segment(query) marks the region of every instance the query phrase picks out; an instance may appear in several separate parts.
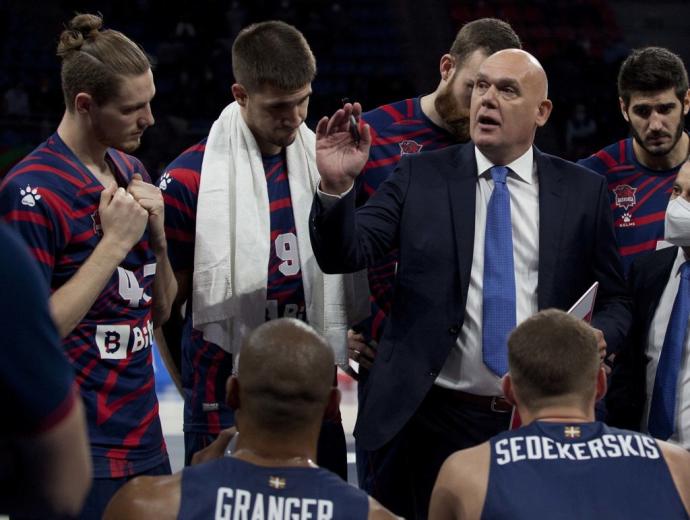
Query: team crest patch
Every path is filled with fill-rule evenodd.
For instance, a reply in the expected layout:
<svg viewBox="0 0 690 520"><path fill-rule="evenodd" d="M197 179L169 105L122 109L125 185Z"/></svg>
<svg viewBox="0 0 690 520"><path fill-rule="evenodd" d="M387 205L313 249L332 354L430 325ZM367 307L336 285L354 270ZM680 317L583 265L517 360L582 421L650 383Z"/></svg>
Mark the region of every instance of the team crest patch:
<svg viewBox="0 0 690 520"><path fill-rule="evenodd" d="M27 185L26 188L20 188L20 195L22 196L21 200L21 204L26 206L33 207L36 205L36 201L40 200L41 196L38 192L38 188L33 188L29 185Z"/></svg>
<svg viewBox="0 0 690 520"><path fill-rule="evenodd" d="M419 153L424 146L413 140L405 140L399 143L401 156L402 155Z"/></svg>
<svg viewBox="0 0 690 520"><path fill-rule="evenodd" d="M93 231L96 236L102 236L103 232L99 214L98 211L93 212L90 216L92 220Z"/></svg>
<svg viewBox="0 0 690 520"><path fill-rule="evenodd" d="M268 483L271 488L281 490L279 489L284 489L286 486L286 479L282 477L272 476L269 479Z"/></svg>
<svg viewBox="0 0 690 520"><path fill-rule="evenodd" d="M581 437L581 430L579 426L566 426L564 429L564 434L565 438L575 439Z"/></svg>
<svg viewBox="0 0 690 520"><path fill-rule="evenodd" d="M637 189L625 184L614 187L613 191L615 198L615 203L616 207L623 208L624 212L621 218L623 222L622 227L626 227L635 224L631 223L632 217L628 209L636 205L636 193Z"/></svg>

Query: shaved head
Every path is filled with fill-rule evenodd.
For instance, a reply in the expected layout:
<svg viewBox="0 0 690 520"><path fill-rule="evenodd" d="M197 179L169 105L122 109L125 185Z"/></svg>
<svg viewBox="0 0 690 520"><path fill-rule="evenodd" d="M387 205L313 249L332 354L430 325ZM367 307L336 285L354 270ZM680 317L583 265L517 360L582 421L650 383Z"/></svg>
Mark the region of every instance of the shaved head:
<svg viewBox="0 0 690 520"><path fill-rule="evenodd" d="M524 80L528 82L536 95L545 100L548 96L548 83L546 74L540 62L531 54L521 49L504 49L493 54L487 59L485 64L489 66L494 65L516 67L522 71Z"/></svg>
<svg viewBox="0 0 690 520"><path fill-rule="evenodd" d="M537 59L525 51L518 49L504 49L489 56L480 66L473 89L470 110L470 131L472 139L479 150L495 164L506 165L518 158L532 146L537 128L546 124L551 112L552 104L547 98L548 88L546 73Z"/></svg>
<svg viewBox="0 0 690 520"><path fill-rule="evenodd" d="M334 368L334 356L331 348L321 336L310 326L298 320L285 318L265 322L249 335L241 351L237 376L240 392L241 414L257 425L278 432L293 432L315 422L320 424L332 388Z"/></svg>

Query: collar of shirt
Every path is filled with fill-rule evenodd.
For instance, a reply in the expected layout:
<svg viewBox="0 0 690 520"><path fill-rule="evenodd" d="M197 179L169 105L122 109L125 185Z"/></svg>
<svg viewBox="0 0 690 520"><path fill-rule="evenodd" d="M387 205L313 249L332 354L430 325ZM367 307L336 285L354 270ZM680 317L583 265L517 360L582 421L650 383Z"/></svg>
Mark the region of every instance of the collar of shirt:
<svg viewBox="0 0 690 520"><path fill-rule="evenodd" d="M510 163L506 165L517 178L529 184L534 184L536 180L536 171L533 152L533 148L531 146L525 153ZM475 157L477 165L478 176L490 176L488 170L495 165L475 146Z"/></svg>
<svg viewBox="0 0 690 520"><path fill-rule="evenodd" d="M678 251L673 267L671 271L671 276L675 277L679 277L681 273L681 267L686 261L690 260L686 255L684 251L683 247L678 247Z"/></svg>

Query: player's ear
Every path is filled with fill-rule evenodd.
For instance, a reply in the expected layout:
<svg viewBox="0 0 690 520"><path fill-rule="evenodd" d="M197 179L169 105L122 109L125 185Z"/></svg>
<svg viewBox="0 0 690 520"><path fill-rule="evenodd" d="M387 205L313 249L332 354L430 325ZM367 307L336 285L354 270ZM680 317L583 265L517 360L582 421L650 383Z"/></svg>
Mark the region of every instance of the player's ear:
<svg viewBox="0 0 690 520"><path fill-rule="evenodd" d="M74 105L75 109L78 113L87 113L90 109L94 101L91 95L85 92L79 92L75 97L74 101Z"/></svg>
<svg viewBox="0 0 690 520"><path fill-rule="evenodd" d="M598 401L602 399L605 395L607 390L607 378L605 369L602 365L597 373L596 392L595 400Z"/></svg>
<svg viewBox="0 0 690 520"><path fill-rule="evenodd" d="M625 121L629 123L630 121L627 112L627 108L628 108L625 102L622 97L619 97L619 104L621 112L622 115Z"/></svg>
<svg viewBox="0 0 690 520"><path fill-rule="evenodd" d="M234 98L241 107L245 107L248 95L246 88L242 85L238 83L232 84L231 90Z"/></svg>
<svg viewBox="0 0 690 520"><path fill-rule="evenodd" d="M514 395L513 386L511 377L509 373L508 373L503 376L502 381L502 389L505 399L509 401L513 406L517 405Z"/></svg>
<svg viewBox="0 0 690 520"><path fill-rule="evenodd" d="M226 385L227 405L232 409L237 411L240 407L240 393L239 382L236 376L233 375L228 378Z"/></svg>
<svg viewBox="0 0 690 520"><path fill-rule="evenodd" d="M451 54L444 54L441 58L439 66L440 76L443 81L448 81L453 75L455 68L456 63L455 60Z"/></svg>

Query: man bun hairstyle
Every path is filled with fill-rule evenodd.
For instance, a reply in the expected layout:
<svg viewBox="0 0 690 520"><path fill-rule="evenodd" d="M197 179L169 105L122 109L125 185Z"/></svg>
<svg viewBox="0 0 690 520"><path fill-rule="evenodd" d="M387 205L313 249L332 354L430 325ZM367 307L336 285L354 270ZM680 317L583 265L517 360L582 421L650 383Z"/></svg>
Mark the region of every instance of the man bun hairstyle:
<svg viewBox="0 0 690 520"><path fill-rule="evenodd" d="M62 60L61 75L62 88L66 107L70 111L74 111L74 100L76 95L81 92L89 93L97 104L102 105L117 96L123 76L135 76L147 72L151 67L151 61L142 48L122 33L111 29L102 30L103 20L100 15L88 14L78 14L67 23L67 27L60 35L56 53Z"/></svg>

